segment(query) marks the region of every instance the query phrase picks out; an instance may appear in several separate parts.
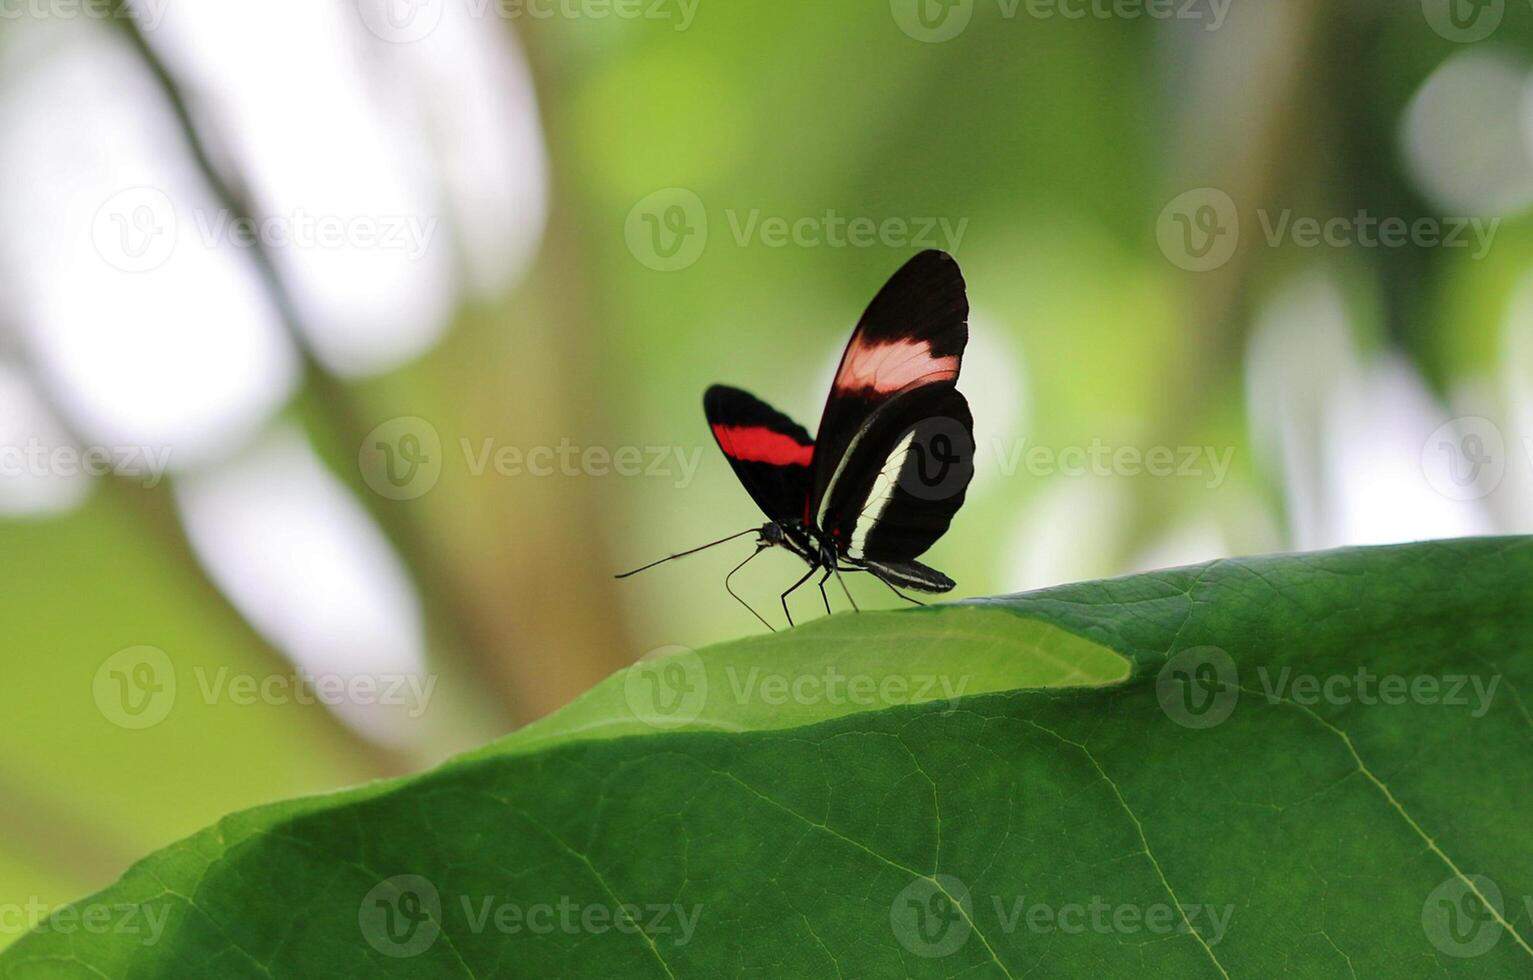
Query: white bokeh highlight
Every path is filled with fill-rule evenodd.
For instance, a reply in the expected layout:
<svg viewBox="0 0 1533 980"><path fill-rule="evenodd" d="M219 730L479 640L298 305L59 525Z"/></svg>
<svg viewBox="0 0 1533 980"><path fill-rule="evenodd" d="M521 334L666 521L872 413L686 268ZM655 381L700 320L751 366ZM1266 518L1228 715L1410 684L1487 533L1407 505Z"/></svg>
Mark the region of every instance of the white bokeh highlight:
<svg viewBox="0 0 1533 980"><path fill-rule="evenodd" d="M92 481L83 471L53 465L55 451L74 454L78 449L60 423L43 401L30 378L12 366L0 362L0 516L11 518L39 518L65 513L83 501L90 491Z"/></svg>
<svg viewBox="0 0 1533 980"><path fill-rule="evenodd" d="M1330 276L1309 272L1284 285L1261 308L1246 355L1247 403L1252 448L1259 466L1282 487L1287 514L1288 545L1295 550L1392 543L1487 533L1491 526L1479 500L1456 500L1435 489L1423 467L1425 448L1434 431L1450 420L1450 411L1432 396L1416 370L1401 356L1387 351L1366 354L1358 348L1346 299Z"/></svg>
<svg viewBox="0 0 1533 980"><path fill-rule="evenodd" d="M228 4L186 4L169 7L150 41L192 98L198 124L222 157L232 161L249 187L254 211L269 223L270 254L291 293L310 346L328 369L347 376L385 370L430 348L445 329L451 314L454 282L449 229L443 227L441 198L432 176L430 154L415 132L401 132L401 108L395 87L370 77L365 62L369 40L350 5L302 0L270 0L257 10ZM323 237L304 228L322 221L339 232Z"/></svg>
<svg viewBox="0 0 1533 980"><path fill-rule="evenodd" d="M432 348L450 323L462 285L488 293L504 288L523 271L541 235L547 208L546 163L529 72L501 20L472 16L464 0L443 3L433 30L412 44L389 44L367 29L354 3L270 0L258 12L225 4L179 5L168 10L150 40L194 97L200 122L250 185L254 207L272 233L274 260L291 292L308 342L327 369L351 377L389 370ZM315 224L332 229L328 236L305 231Z"/></svg>
<svg viewBox="0 0 1533 980"><path fill-rule="evenodd" d="M1012 339L1016 335L997 318L982 310L973 310L970 319L970 338L958 387L969 402L973 414L976 449L976 468L970 494L984 494L1006 487L1015 473L1006 472L1020 457L1019 450L1030 412L1030 392L1026 367L1020 345Z"/></svg>
<svg viewBox="0 0 1533 980"><path fill-rule="evenodd" d="M0 172L0 248L7 284L0 299L47 391L81 439L105 445L170 451L173 466L190 465L242 443L288 396L296 382L296 358L246 256L234 247L204 247L192 232L196 214L216 211L214 200L181 150L182 142L149 75L111 28L88 22L26 23L9 30L0 49Z"/></svg>
<svg viewBox="0 0 1533 980"><path fill-rule="evenodd" d="M549 210L548 161L529 67L511 32L498 20L474 16L475 5L465 0L443 0L439 22L427 36L412 44L386 45L379 55L391 67L389 74L409 83L400 86L400 97L413 100L412 109L426 131L443 178L469 287L482 294L493 294L514 285L528 267L541 240Z"/></svg>
<svg viewBox="0 0 1533 980"><path fill-rule="evenodd" d="M1530 145L1530 132L1533 128L1533 102L1529 101L1528 69L1521 59L1501 49L1486 48L1467 51L1446 61L1430 75L1408 104L1401 126L1400 139L1406 167L1431 201L1452 216L1499 215L1519 211L1533 203L1533 149Z"/></svg>
<svg viewBox="0 0 1533 980"><path fill-rule="evenodd" d="M1005 539L1006 546L999 552L1002 564L998 579L1007 591L1026 591L1074 581L1097 579L1118 573L1118 548L1128 530L1132 503L1123 481L1098 478L1055 475L1026 503Z"/></svg>
<svg viewBox="0 0 1533 980"><path fill-rule="evenodd" d="M285 426L262 438L241 457L186 476L176 483L176 501L195 553L209 574L242 614L297 667L310 675L426 678L423 614L403 564L358 502L316 457L301 432ZM334 708L339 716L371 738L392 743L407 743L418 734L404 710L391 706L347 703Z"/></svg>
<svg viewBox="0 0 1533 980"><path fill-rule="evenodd" d="M1371 362L1353 381L1336 390L1329 401L1324 447L1325 469L1330 489L1326 496L1336 545L1386 544L1493 533L1493 527L1481 503L1473 500L1453 500L1437 490L1423 472L1423 460L1432 452L1427 440L1450 418L1449 410L1435 399L1418 373L1403 356L1388 353Z"/></svg>

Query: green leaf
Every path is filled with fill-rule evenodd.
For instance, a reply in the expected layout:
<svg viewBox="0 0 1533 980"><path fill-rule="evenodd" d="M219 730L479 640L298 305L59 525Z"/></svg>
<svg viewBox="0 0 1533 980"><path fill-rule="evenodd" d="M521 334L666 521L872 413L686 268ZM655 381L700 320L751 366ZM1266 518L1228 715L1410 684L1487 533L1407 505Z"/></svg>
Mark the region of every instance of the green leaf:
<svg viewBox="0 0 1533 980"><path fill-rule="evenodd" d="M1329 976L1527 975L1533 966L1533 846L1523 809L1532 796L1533 540L1493 538L1226 561L958 606L833 618L788 632L649 662L608 681L555 717L422 776L241 813L134 866L117 885L59 915L0 956L0 977L712 977Z"/></svg>

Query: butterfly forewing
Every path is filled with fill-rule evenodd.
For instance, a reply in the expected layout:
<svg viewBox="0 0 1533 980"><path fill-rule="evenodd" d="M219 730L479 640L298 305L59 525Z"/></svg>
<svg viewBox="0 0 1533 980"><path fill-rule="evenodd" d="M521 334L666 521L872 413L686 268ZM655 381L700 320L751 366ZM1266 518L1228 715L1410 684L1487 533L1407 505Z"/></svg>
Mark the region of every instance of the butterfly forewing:
<svg viewBox="0 0 1533 980"><path fill-rule="evenodd" d="M814 442L804 428L756 397L740 389L715 384L709 388L704 397L705 414L716 441L744 486L768 518L774 521L789 521L802 518L810 490Z"/></svg>
<svg viewBox="0 0 1533 980"><path fill-rule="evenodd" d="M828 488L854 440L876 410L898 397L926 386L955 384L968 337L968 306L963 278L955 261L943 251L929 250L916 255L895 273L869 304L845 348L820 422L814 470L811 518L824 527Z"/></svg>

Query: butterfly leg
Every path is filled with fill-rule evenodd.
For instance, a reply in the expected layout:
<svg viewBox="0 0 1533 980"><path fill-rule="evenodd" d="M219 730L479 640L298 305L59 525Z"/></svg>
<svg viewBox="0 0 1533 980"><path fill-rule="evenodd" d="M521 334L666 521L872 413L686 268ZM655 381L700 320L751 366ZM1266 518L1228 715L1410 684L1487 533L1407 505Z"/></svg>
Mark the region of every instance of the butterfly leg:
<svg viewBox="0 0 1533 980"><path fill-rule="evenodd" d="M906 595L903 593L891 583L879 576L875 574L874 577L885 584L893 593L902 599L915 605L924 607L928 604Z"/></svg>
<svg viewBox="0 0 1533 980"><path fill-rule="evenodd" d="M825 588L825 584L833 572L833 566L826 566L823 574L818 583L818 585L826 611L827 615L832 615L831 610Z"/></svg>
<svg viewBox="0 0 1533 980"><path fill-rule="evenodd" d="M726 576L724 582L725 589L732 597L749 611L771 631L775 632L775 628L768 622L742 598L736 594L730 585L730 578L750 561L756 557L770 545L758 544L755 551L730 571Z"/></svg>
<svg viewBox="0 0 1533 980"><path fill-rule="evenodd" d="M795 625L792 619L787 603L787 599L790 594L795 591L811 578L815 572L819 570L820 565L814 564L809 568L808 572L781 595L780 600L790 627Z"/></svg>
<svg viewBox="0 0 1533 980"><path fill-rule="evenodd" d="M855 601L850 592L841 573L844 570L837 566L835 569L836 578L854 611L860 614L860 608ZM846 569L850 571L856 569Z"/></svg>

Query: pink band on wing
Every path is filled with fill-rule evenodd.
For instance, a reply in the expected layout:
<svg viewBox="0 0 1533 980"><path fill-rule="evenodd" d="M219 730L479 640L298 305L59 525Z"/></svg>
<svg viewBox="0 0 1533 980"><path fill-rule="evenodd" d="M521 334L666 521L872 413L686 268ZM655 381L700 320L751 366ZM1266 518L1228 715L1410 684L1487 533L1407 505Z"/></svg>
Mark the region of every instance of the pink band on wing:
<svg viewBox="0 0 1533 980"><path fill-rule="evenodd" d="M802 445L792 437L763 426L729 426L721 424L713 424L712 429L728 456L743 462L760 462L775 465L811 465L814 445Z"/></svg>
<svg viewBox="0 0 1533 980"><path fill-rule="evenodd" d="M958 355L933 357L930 342L922 340L899 340L878 344L855 343L848 351L836 379L835 390L841 393L859 391L886 394L898 391L917 381L937 382L955 380L959 375L960 359Z"/></svg>

